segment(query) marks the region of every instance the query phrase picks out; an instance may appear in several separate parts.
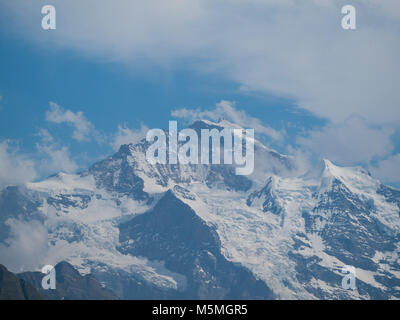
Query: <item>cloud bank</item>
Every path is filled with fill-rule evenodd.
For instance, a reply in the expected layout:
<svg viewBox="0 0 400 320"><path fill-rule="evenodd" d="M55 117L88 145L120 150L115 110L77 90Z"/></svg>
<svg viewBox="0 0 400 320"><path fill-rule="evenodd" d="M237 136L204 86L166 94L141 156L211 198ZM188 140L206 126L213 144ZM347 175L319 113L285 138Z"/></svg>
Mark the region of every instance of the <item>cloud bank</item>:
<svg viewBox="0 0 400 320"><path fill-rule="evenodd" d="M223 119L227 120L244 128L249 128L254 129L256 133L267 136L273 140L282 140L283 136L283 132L277 131L270 127L263 125L260 120L249 115L243 110L239 110L235 107L235 103L233 102L223 100L216 104L215 109L203 110L199 108L195 109L189 109L183 108L174 110L170 113L172 117L184 119L186 123L190 124L197 120L210 120L216 122Z"/></svg>
<svg viewBox="0 0 400 320"><path fill-rule="evenodd" d="M31 181L37 177L37 173L35 169L35 164L33 160L24 155L20 154L18 147L10 141L7 140L0 142L0 190L5 187L9 185L19 185Z"/></svg>
<svg viewBox="0 0 400 320"><path fill-rule="evenodd" d="M321 129L308 132L307 136L302 136L297 139L298 144L303 148L318 154L339 164L344 165L351 165L355 163L368 163L374 160L384 158L392 153L394 146L390 136L394 133L392 128L372 125L361 117L353 116L340 123L329 124Z"/></svg>
<svg viewBox="0 0 400 320"><path fill-rule="evenodd" d="M300 107L333 121L342 121L356 112L370 121L395 123L400 120L399 103L400 65L397 60L400 55L400 43L398 39L400 28L400 12L397 0L355 0L351 2L357 8L357 30L351 31L341 29L341 7L349 2L342 0L309 1L303 0L250 0L244 1L228 0L214 1L210 0L132 1L128 0L110 1L103 0L69 1L52 0L57 10L57 30L49 32L41 31L39 10L47 1L2 0L0 6L8 24L12 24L11 30L46 48L71 48L87 56L125 63L133 68L140 68L144 65L167 67L178 65L203 73L217 74L235 82L245 90L266 92L294 98Z"/></svg>
<svg viewBox="0 0 400 320"><path fill-rule="evenodd" d="M373 173L372 174L378 177L383 181L389 183L399 182L400 180L400 155L399 153L389 157L386 159L379 162L377 166L370 166L369 170Z"/></svg>
<svg viewBox="0 0 400 320"><path fill-rule="evenodd" d="M48 250L48 233L46 228L43 224L36 220L28 221L24 221L16 219L8 219L5 224L10 228L10 237L6 240L6 244L0 243L0 256L8 268L15 272L29 271L36 270L38 267L43 265L43 261L46 261L45 256Z"/></svg>

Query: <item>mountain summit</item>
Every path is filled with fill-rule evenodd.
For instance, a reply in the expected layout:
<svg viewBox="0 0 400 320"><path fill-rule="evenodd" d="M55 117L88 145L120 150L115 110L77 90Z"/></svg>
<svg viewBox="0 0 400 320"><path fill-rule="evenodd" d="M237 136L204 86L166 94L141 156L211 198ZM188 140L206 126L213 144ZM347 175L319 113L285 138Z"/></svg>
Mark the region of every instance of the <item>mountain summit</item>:
<svg viewBox="0 0 400 320"><path fill-rule="evenodd" d="M1 241L9 244L16 240L17 227L34 224L40 227L48 241L44 245L36 246L31 258L27 257L23 267L10 260L2 262L13 264L14 269L34 270L46 264L55 264L63 260L68 261L84 275L89 273L115 292L119 298L136 299L182 298L187 297L195 299L209 298L306 299L383 299L400 298L400 240L400 191L383 185L361 167L340 167L325 159L311 171L301 176L296 176L296 164L293 158L280 154L257 141L255 149L255 173L247 177L235 175L232 167L221 165L153 165L147 162L145 153L149 143L143 140L139 143L120 146L119 151L78 174L59 174L42 181L19 187L9 187L0 193L0 219ZM356 290L342 288L343 266L354 266L356 273ZM199 121L190 126L197 130L208 127L222 127L230 124Z"/></svg>

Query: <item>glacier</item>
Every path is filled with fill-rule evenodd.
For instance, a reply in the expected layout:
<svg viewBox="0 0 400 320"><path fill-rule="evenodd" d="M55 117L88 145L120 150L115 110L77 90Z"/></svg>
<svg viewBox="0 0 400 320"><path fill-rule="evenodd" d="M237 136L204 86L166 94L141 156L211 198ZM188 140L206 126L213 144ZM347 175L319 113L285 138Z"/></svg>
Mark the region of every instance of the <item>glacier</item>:
<svg viewBox="0 0 400 320"><path fill-rule="evenodd" d="M67 261L84 274L91 274L123 299L162 299L167 298L224 299L400 299L400 191L383 184L362 167L340 167L325 159L307 173L301 173L293 157L280 154L255 140L255 172L248 177L235 175L235 167L228 165L185 165L151 164L147 162L145 154L149 144L143 140L136 144L122 145L115 154L90 166L87 170L74 174L59 173L42 181L7 187L0 194L0 241L1 262L15 272L38 270L44 265ZM342 289L342 268L346 265L354 266L356 271L356 290ZM220 122L198 121L190 126L196 130L238 126L224 120ZM11 252L32 241L32 259L15 259ZM29 230L40 224L45 242L35 232L20 234L18 228L22 223Z"/></svg>

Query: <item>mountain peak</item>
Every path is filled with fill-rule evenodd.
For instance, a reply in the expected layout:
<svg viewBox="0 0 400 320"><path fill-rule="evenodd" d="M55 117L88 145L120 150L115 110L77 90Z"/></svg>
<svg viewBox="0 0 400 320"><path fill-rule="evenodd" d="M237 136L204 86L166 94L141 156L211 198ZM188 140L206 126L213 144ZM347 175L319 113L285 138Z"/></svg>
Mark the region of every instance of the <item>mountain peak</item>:
<svg viewBox="0 0 400 320"><path fill-rule="evenodd" d="M113 156L113 157L118 158L126 158L126 157L131 155L132 153L132 149L134 146L133 142L128 144L122 144L118 150Z"/></svg>
<svg viewBox="0 0 400 320"><path fill-rule="evenodd" d="M22 279L19 279L17 275L9 271L4 265L0 264L0 300L42 300L43 298L42 294L35 289L31 283Z"/></svg>
<svg viewBox="0 0 400 320"><path fill-rule="evenodd" d="M326 159L323 159L320 165L322 166L323 170L322 174L325 176L333 176L338 178L342 177L357 176L371 176L370 172L364 168L360 166L347 167L345 166L340 166L333 164L330 160Z"/></svg>
<svg viewBox="0 0 400 320"><path fill-rule="evenodd" d="M337 167L329 160L327 159L321 159L318 164L309 170L303 177L306 179L311 180L316 179L318 180L325 176L332 176L336 170Z"/></svg>
<svg viewBox="0 0 400 320"><path fill-rule="evenodd" d="M301 177L307 180L315 181L319 186L319 192L322 193L331 188L335 181L345 186L354 192L363 193L367 187L374 191L380 183L377 179L374 179L368 171L361 166L349 167L345 167L337 166L327 159L322 159L317 165L304 175Z"/></svg>
<svg viewBox="0 0 400 320"><path fill-rule="evenodd" d="M327 168L334 166L332 167L336 166L329 160L325 158L324 157L321 161L324 165L326 168Z"/></svg>
<svg viewBox="0 0 400 320"><path fill-rule="evenodd" d="M188 127L196 130L203 129L217 129L221 130L225 128L240 129L243 127L239 125L231 122L225 119L220 119L216 122L204 119L200 119L192 123L192 124Z"/></svg>

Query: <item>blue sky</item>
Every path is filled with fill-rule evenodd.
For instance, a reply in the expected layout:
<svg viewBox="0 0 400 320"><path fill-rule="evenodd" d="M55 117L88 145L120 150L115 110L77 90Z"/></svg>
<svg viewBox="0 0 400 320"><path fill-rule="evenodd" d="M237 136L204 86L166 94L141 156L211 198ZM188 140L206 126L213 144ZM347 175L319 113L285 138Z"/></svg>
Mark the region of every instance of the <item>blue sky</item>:
<svg viewBox="0 0 400 320"><path fill-rule="evenodd" d="M340 29L340 4L328 0L324 6L290 1L284 5L271 1L240 4L226 0L217 5L207 1L195 1L191 7L178 0L172 1L168 7L147 5L121 0L115 6L122 15L117 23L103 19L102 12L110 5L101 1L96 6L90 1L83 3L53 1L57 11L57 30L45 31L40 28L40 8L44 1L30 2L20 0L9 2L0 0L0 140L3 144L4 162L27 164L32 162L36 180L56 170L76 171L113 152L121 126L135 133L143 125L150 127L167 127L173 110L192 109L194 114L206 110L214 110L220 101L229 101L236 111L242 110L250 120L257 117L264 126L279 133L282 139L264 138L270 146L284 153L303 152L311 161L325 156L340 165L364 165L381 179L397 186L400 180L400 158L398 76L399 66L396 56L400 49L392 40L399 28L397 17L389 1L380 2L380 11L354 0L360 14L359 31L347 34ZM50 102L54 102L65 112L91 126L91 132L81 142L73 137L74 125L69 120L55 121L49 116ZM69 158L65 167L55 165L55 155ZM135 19L123 19L129 10L139 12ZM227 26L220 20L229 17L232 24ZM293 18L289 24L281 17ZM344 46L347 51L346 55L340 50ZM313 23L321 27L312 29Z"/></svg>
<svg viewBox="0 0 400 320"><path fill-rule="evenodd" d="M105 62L99 59L90 59L65 49L44 51L18 37L12 37L2 34L0 48L2 52L0 82L2 99L0 135L3 139L12 139L19 142L22 149L30 153L36 153L35 143L39 140L37 135L40 128L45 128L64 143L69 146L73 154L87 153L86 159L81 159L83 166L88 165L87 160L92 161L113 151L108 143L95 143L91 141L81 143L71 138L71 128L50 123L45 118L45 114L49 107L49 102L53 101L61 106L74 112L82 111L87 119L94 124L98 131L110 136L116 133L118 125L125 125L130 128L138 128L142 122L151 127L166 128L171 117L171 110L183 108L206 108L211 109L221 100L234 101L239 109L245 109L248 114L258 118L276 130L288 130L287 142L294 143L293 139L300 131L320 126L325 121L304 110L300 112L294 101L282 97L259 93L242 93L237 84L213 75L200 75L182 70L167 70L160 68L149 68L141 70L126 70L123 64L116 62ZM273 146L284 153L285 145L281 143Z"/></svg>

